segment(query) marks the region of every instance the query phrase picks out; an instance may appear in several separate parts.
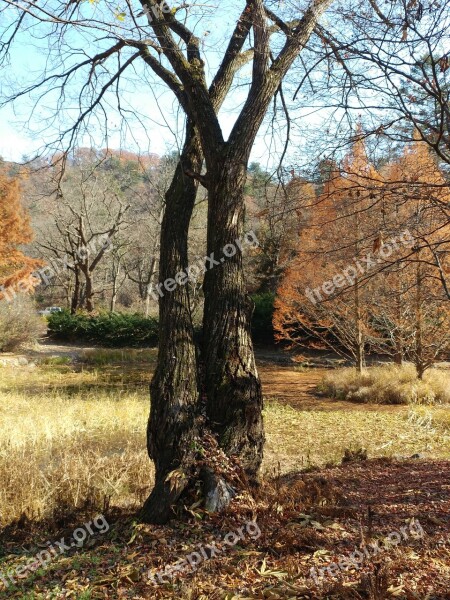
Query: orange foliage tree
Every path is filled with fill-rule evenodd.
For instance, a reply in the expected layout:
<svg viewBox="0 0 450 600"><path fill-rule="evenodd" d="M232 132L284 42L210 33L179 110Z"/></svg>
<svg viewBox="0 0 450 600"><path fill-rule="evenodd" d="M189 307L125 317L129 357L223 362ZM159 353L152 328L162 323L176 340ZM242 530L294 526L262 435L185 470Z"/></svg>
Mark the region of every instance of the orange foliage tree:
<svg viewBox="0 0 450 600"><path fill-rule="evenodd" d="M310 346L331 347L347 357L353 359L360 370L363 366L365 350L372 333L368 325L369 308L372 296L368 285L362 286L360 281L365 273L364 259L378 239L378 228L375 208L379 199L381 183L381 178L367 157L361 129L358 128L352 148L344 160L341 169L332 171L322 193L310 211L305 229L300 235L297 255L285 275L279 288L275 304L274 325L278 339L288 340L293 345L305 343Z"/></svg>
<svg viewBox="0 0 450 600"><path fill-rule="evenodd" d="M21 202L20 191L20 184L17 178L12 178L0 172L0 299L6 297L7 299L15 295L17 291L23 292L32 291L38 282L37 278L32 277L33 271L43 265L41 261L26 256L20 248L20 246L31 242L33 235L28 216Z"/></svg>
<svg viewBox="0 0 450 600"><path fill-rule="evenodd" d="M448 217L450 195L448 185L427 145L416 139L406 147L402 156L378 174L368 160L359 129L357 139L339 171L333 173L313 209L305 231L301 232L297 254L280 285L275 305L274 325L278 339L288 340L292 345L312 345L327 346L354 360L359 370L364 366L364 352L371 350L392 355L399 364L405 358L414 362L419 376L450 348L450 307L445 292L445 277L450 256L450 223Z"/></svg>
<svg viewBox="0 0 450 600"><path fill-rule="evenodd" d="M384 286L377 285L376 321L384 327L384 332L392 338L397 349L398 363L405 356L415 364L419 379L439 356L444 356L450 347L450 308L447 285L450 260L450 195L448 183L442 173L429 146L420 140L416 132L413 142L407 146L399 159L387 166L385 174L385 190L386 214L384 227L392 233L407 228L414 241L414 246L408 256L388 270L384 278Z"/></svg>

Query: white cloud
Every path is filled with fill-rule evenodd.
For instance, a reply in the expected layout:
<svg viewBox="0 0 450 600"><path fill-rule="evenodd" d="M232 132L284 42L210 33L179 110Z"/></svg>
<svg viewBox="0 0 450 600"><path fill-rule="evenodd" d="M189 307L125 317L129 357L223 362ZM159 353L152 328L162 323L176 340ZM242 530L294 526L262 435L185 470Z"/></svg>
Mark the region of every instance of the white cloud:
<svg viewBox="0 0 450 600"><path fill-rule="evenodd" d="M0 123L0 155L4 160L20 162L24 155L31 156L37 151L40 144L21 134L16 128L4 123Z"/></svg>

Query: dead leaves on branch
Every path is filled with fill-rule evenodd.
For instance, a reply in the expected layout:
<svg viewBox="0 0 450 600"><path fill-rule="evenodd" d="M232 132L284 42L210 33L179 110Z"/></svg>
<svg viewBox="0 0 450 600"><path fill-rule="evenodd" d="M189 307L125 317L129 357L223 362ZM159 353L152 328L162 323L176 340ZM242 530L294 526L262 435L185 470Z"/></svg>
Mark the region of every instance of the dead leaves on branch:
<svg viewBox="0 0 450 600"><path fill-rule="evenodd" d="M180 467L170 472L167 476L165 481L169 483L170 490L171 494L174 493L178 494L185 488L188 477Z"/></svg>

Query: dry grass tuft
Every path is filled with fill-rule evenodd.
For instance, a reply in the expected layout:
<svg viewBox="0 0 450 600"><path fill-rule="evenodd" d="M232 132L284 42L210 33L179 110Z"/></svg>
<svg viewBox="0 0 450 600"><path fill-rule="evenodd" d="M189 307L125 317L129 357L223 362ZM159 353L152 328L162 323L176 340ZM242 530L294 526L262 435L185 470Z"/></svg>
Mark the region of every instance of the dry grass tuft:
<svg viewBox="0 0 450 600"><path fill-rule="evenodd" d="M394 365L385 365L377 367L370 367L359 373L353 368L341 369L327 375L324 379L320 387L321 392L328 396L339 399L362 403L369 402L383 404L421 404L450 403L450 371L436 368L428 370L425 374L423 381L418 380L414 366L409 364L402 367Z"/></svg>

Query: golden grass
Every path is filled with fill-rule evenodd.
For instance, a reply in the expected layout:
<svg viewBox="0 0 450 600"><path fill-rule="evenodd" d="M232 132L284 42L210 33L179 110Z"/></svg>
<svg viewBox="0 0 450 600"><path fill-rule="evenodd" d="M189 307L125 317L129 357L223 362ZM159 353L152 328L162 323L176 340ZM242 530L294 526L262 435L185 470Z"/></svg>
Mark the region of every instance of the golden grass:
<svg viewBox="0 0 450 600"><path fill-rule="evenodd" d="M384 404L421 404L450 403L450 371L436 368L426 371L423 381L418 380L414 366L409 364L402 367L394 365L385 365L377 367L369 367L359 374L354 368L340 369L329 374L325 377L321 386L321 390L324 394L335 398L357 402L370 402Z"/></svg>
<svg viewBox="0 0 450 600"><path fill-rule="evenodd" d="M52 518L60 512L70 511L92 503L98 509L108 504L126 506L142 502L151 482L151 466L145 451L145 426L148 413L148 403L141 394L128 392L106 393L100 390L97 394L81 392L76 396L53 391L32 394L17 392L2 393L0 407L0 476L2 483L0 490L0 524L4 525L24 513L31 518Z"/></svg>
<svg viewBox="0 0 450 600"><path fill-rule="evenodd" d="M369 457L394 456L408 457L417 453L436 458L450 458L450 419L444 420L445 410L439 410L434 407L426 407L427 418L423 419L423 410L416 413L416 409L410 410L405 407L396 407L389 410L366 410L362 405L360 410L345 411L340 407L335 410L320 411L300 410L281 404L275 400L268 402L265 411L267 443L266 441L264 468L270 472L279 465L281 472L322 465L340 463L346 449L355 450L362 448L366 449Z"/></svg>
<svg viewBox="0 0 450 600"><path fill-rule="evenodd" d="M33 519L51 518L87 506L100 511L107 505L136 508L143 502L152 484L152 468L145 449L146 423L149 409L148 384L150 376L148 369L131 366L126 370L122 367L111 364L103 369L85 368L78 370L67 365L43 365L38 367L0 368L0 524L1 528L24 514ZM445 408L417 407L413 411L406 407L385 407L369 411L363 404L348 412L339 407L328 410L298 410L273 399L266 402L265 415L267 438L266 454L263 467L264 472L297 470L306 467L341 461L346 448L366 447L370 456L410 455L419 452L431 457L450 457L450 421Z"/></svg>

